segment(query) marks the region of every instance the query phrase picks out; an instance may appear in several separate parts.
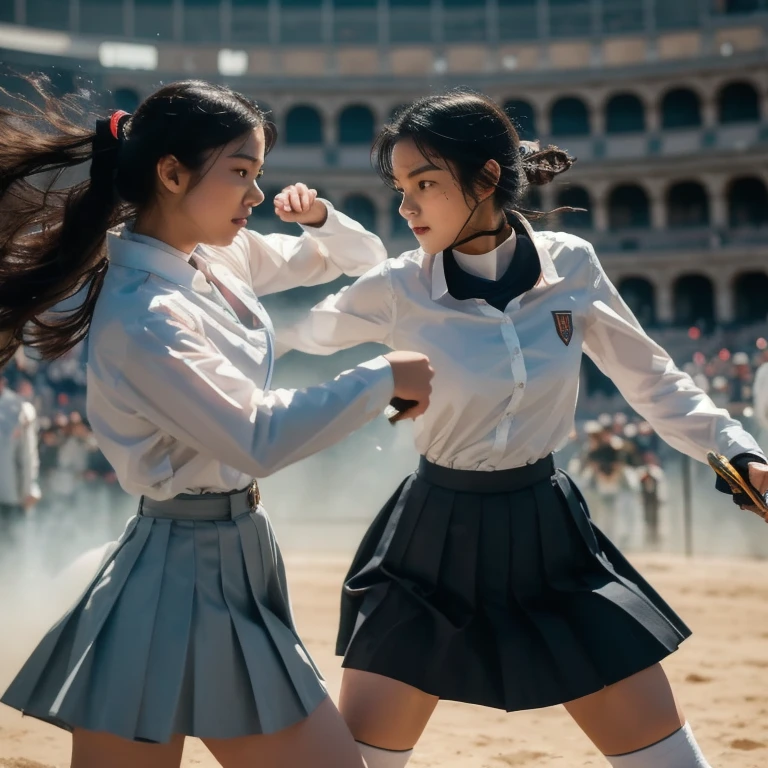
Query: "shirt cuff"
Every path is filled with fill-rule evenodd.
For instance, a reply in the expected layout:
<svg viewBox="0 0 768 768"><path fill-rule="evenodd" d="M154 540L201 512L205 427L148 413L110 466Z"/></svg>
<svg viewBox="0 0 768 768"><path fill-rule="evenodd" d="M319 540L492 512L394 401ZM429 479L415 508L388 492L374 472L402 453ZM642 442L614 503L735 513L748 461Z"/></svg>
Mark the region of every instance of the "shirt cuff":
<svg viewBox="0 0 768 768"><path fill-rule="evenodd" d="M765 464L768 463L764 457L748 453L741 453L728 460L744 481L749 482L749 463L754 462ZM729 485L723 478L717 475L715 489L728 495L733 495ZM739 494L734 496L734 500L738 503L750 504L750 501L745 494Z"/></svg>
<svg viewBox="0 0 768 768"><path fill-rule="evenodd" d="M374 401L381 404L382 412L389 404L394 395L394 378L392 369L388 360L382 355L362 363L357 366L357 372L369 380L369 384L372 389L371 396Z"/></svg>
<svg viewBox="0 0 768 768"><path fill-rule="evenodd" d="M732 462L737 457L743 454L749 454L757 458L753 459L756 460L766 462L766 456L751 434L745 431L738 422L728 426L717 435L716 450L727 458Z"/></svg>
<svg viewBox="0 0 768 768"><path fill-rule="evenodd" d="M310 235L324 235L335 234L336 230L336 226L338 223L338 219L335 207L326 198L317 198L317 201L322 202L326 207L326 218L323 224L319 226L312 226L300 224L302 231Z"/></svg>

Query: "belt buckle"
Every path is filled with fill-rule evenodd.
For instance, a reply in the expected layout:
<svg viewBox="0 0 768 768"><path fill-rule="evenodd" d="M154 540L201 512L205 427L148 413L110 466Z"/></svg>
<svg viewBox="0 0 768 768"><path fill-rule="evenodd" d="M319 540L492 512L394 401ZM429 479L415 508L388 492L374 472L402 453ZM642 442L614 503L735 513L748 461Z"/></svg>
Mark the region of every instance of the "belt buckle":
<svg viewBox="0 0 768 768"><path fill-rule="evenodd" d="M250 506L254 510L260 503L261 499L259 487L257 481L254 479L248 487L247 498Z"/></svg>

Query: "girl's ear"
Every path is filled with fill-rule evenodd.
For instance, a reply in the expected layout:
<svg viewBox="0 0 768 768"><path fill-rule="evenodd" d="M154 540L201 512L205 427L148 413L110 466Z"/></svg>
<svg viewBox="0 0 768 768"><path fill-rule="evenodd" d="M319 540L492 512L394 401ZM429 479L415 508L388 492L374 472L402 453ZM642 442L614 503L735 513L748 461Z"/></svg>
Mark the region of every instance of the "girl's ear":
<svg viewBox="0 0 768 768"><path fill-rule="evenodd" d="M190 174L174 155L167 155L160 158L157 164L157 176L162 186L169 192L175 195L183 193L186 189L189 181Z"/></svg>
<svg viewBox="0 0 768 768"><path fill-rule="evenodd" d="M489 159L486 163L483 169L482 179L478 184L477 194L481 202L492 196L500 179L501 173L501 168L498 162L493 159Z"/></svg>

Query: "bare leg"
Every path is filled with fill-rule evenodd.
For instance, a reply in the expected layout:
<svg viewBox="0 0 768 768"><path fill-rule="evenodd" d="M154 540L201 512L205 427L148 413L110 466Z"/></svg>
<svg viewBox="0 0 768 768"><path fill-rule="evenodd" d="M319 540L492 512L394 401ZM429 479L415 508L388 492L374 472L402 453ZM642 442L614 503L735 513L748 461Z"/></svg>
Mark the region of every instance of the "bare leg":
<svg viewBox="0 0 768 768"><path fill-rule="evenodd" d="M324 768L364 768L360 752L333 702L328 698L309 716L299 723L274 734L251 736L233 739L202 739L203 742L223 768Z"/></svg>
<svg viewBox="0 0 768 768"><path fill-rule="evenodd" d="M565 708L584 732L604 755L619 755L636 751L660 741L675 732L685 724L685 718L675 699L667 678L659 663L618 683L588 696L566 703Z"/></svg>
<svg viewBox="0 0 768 768"><path fill-rule="evenodd" d="M343 674L339 708L356 740L372 746L395 751L410 750L416 745L440 698L425 693L411 686L396 680L360 670L345 669Z"/></svg>
<svg viewBox="0 0 768 768"><path fill-rule="evenodd" d="M71 768L137 768L179 768L185 740L183 735L175 735L169 744L150 744L131 741L106 733L76 729L73 733Z"/></svg>

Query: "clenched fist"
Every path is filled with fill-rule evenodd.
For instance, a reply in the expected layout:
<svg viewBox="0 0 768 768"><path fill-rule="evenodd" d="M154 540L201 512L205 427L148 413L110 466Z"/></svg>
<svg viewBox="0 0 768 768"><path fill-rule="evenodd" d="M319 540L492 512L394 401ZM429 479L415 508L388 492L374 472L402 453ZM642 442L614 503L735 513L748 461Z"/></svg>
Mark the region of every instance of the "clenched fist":
<svg viewBox="0 0 768 768"><path fill-rule="evenodd" d="M307 226L313 226L318 227L325 223L327 216L327 209L324 203L317 199L317 190L308 188L304 183L298 183L285 187L274 199L275 214L283 221L297 223Z"/></svg>

